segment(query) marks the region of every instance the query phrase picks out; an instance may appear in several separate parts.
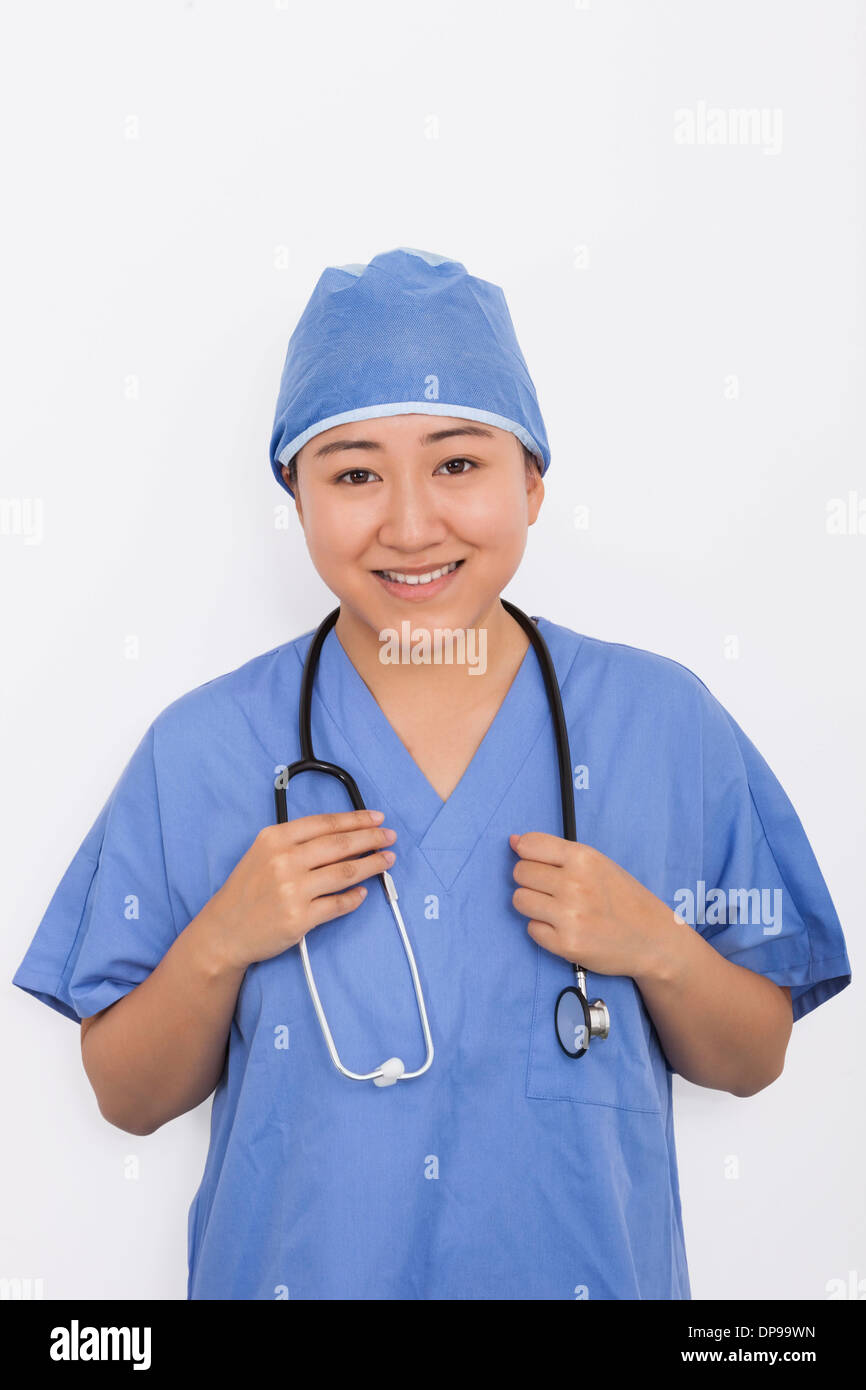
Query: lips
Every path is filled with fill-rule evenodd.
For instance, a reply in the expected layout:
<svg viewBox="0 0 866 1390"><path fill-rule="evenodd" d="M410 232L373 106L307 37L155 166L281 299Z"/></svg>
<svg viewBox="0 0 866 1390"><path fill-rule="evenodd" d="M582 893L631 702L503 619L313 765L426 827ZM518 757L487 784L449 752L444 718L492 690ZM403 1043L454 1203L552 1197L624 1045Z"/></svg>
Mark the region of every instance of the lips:
<svg viewBox="0 0 866 1390"><path fill-rule="evenodd" d="M426 570L414 573L398 570L377 570L372 572L378 582L388 594L402 600L412 602L421 602L438 594L454 583L464 561L460 560Z"/></svg>
<svg viewBox="0 0 866 1390"><path fill-rule="evenodd" d="M437 580L454 571L462 561L454 561L442 566L425 571L416 572L393 570L378 570L373 572L389 581L404 584L425 586Z"/></svg>

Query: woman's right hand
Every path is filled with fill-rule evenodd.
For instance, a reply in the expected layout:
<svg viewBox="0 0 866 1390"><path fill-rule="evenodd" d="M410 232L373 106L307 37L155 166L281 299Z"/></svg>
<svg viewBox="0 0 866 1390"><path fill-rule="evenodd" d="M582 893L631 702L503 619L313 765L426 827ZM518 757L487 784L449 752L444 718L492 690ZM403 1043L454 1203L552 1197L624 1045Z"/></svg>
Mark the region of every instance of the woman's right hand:
<svg viewBox="0 0 866 1390"><path fill-rule="evenodd" d="M385 871L394 863L394 853L381 848L396 839L396 832L380 825L384 813L367 810L316 814L264 827L207 906L222 962L241 971L254 962L271 958L294 946L310 928L353 911L367 896L361 881Z"/></svg>

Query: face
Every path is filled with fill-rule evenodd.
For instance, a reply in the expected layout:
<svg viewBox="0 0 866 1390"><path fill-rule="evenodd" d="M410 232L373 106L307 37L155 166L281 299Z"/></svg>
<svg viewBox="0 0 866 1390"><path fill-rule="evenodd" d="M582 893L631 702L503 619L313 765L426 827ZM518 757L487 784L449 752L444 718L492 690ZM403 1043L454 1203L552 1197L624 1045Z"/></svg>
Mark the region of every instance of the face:
<svg viewBox="0 0 866 1390"><path fill-rule="evenodd" d="M468 627L482 624L517 569L526 546L527 527L535 522L545 490L536 467L527 467L522 446L511 432L479 422L443 416L409 414L350 422L318 434L301 449L297 459L296 507L313 564L342 607L377 632L409 619L415 627ZM426 577L443 567L448 571L428 582L407 582L414 576Z"/></svg>

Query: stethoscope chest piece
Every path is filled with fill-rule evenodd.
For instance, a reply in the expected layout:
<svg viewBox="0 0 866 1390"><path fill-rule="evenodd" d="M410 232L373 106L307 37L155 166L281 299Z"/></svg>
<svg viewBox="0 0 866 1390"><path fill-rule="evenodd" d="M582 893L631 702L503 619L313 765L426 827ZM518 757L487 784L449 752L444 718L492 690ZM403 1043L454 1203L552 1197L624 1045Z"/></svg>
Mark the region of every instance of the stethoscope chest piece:
<svg viewBox="0 0 866 1390"><path fill-rule="evenodd" d="M579 966L575 966L576 983L566 987L561 991L556 1001L554 1018L557 1041L565 1054L575 1060L586 1053L592 1038L604 1039L608 1036L610 1027L609 1011L601 998L589 1002L586 998L586 985L585 974Z"/></svg>

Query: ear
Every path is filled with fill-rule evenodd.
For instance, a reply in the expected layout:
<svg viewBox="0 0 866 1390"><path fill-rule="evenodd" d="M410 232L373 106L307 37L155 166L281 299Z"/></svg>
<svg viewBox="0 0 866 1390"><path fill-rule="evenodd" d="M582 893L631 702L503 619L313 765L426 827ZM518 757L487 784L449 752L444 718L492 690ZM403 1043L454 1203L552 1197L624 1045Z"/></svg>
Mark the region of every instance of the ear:
<svg viewBox="0 0 866 1390"><path fill-rule="evenodd" d="M296 508L296 513L303 527L303 519L298 486L296 477L295 484L294 501ZM284 481L288 487L291 483L289 471L284 463L281 467L281 473Z"/></svg>
<svg viewBox="0 0 866 1390"><path fill-rule="evenodd" d="M526 468L526 485L528 508L528 524L532 525L537 519L545 493L545 489L539 466L533 463Z"/></svg>

